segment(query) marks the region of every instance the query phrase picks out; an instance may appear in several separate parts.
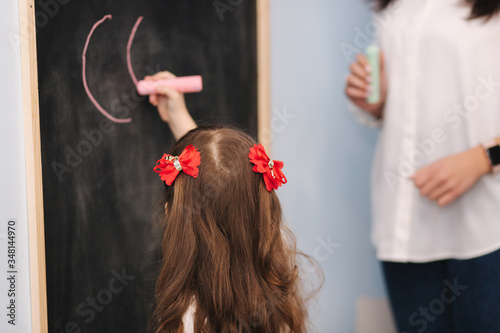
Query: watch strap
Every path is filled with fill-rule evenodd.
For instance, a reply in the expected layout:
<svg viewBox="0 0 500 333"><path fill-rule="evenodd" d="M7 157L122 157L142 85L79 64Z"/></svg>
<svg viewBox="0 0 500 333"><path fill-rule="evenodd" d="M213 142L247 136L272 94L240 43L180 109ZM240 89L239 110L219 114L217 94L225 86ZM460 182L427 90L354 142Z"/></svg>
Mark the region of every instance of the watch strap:
<svg viewBox="0 0 500 333"><path fill-rule="evenodd" d="M494 174L500 172L500 146L497 141L493 140L490 140L483 143L483 146L492 167L492 171L490 171Z"/></svg>

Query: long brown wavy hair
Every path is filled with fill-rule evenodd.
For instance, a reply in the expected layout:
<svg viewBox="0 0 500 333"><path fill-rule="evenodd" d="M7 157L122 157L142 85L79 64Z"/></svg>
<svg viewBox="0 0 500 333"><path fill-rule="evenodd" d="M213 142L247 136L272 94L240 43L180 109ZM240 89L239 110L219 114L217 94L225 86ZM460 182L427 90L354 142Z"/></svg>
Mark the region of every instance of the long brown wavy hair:
<svg viewBox="0 0 500 333"><path fill-rule="evenodd" d="M294 237L283 237L289 232L283 223L280 203L274 191L267 191L261 175L253 172L248 156L249 149L255 142L250 136L239 130L216 127L200 127L191 131L178 141L169 153L177 157L187 145L193 145L200 150L201 158L199 175L196 179L181 172L172 186L166 186L162 203L166 207L163 220L164 234L162 245L163 257L156 287L156 301L152 324L154 332L183 332L182 317L191 304L195 304L194 331L206 333L287 332L299 333L306 332L307 312L300 290Z"/></svg>
<svg viewBox="0 0 500 333"><path fill-rule="evenodd" d="M496 15L500 12L500 0L465 0L463 1L471 6L471 12L470 19L481 18L489 19ZM377 10L383 10L396 0L374 0L377 4Z"/></svg>

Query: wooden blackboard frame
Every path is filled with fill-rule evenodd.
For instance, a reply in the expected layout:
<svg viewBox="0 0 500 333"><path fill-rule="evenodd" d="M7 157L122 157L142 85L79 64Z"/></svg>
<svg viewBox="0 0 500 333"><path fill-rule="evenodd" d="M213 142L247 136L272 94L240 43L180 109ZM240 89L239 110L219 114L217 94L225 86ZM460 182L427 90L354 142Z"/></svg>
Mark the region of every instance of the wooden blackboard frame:
<svg viewBox="0 0 500 333"><path fill-rule="evenodd" d="M42 176L41 144L39 114L38 91L37 59L36 52L36 28L34 0L19 0L20 45L22 76L22 85L25 145L27 192L28 227L29 235L30 289L32 333L48 332L46 284L44 226Z"/></svg>
<svg viewBox="0 0 500 333"><path fill-rule="evenodd" d="M38 88L35 8L34 0L19 0L20 42L22 78L25 145L29 241L31 311L32 333L48 333L46 281L43 196L41 146ZM258 137L260 142L271 150L271 128L270 124L271 108L270 75L270 25L269 0L257 0L257 53L258 75L257 83L258 95Z"/></svg>
<svg viewBox="0 0 500 333"><path fill-rule="evenodd" d="M270 65L270 7L269 0L257 0L257 61L258 71L257 84L258 106L258 136L259 142L263 144L271 155L272 152L271 139L271 88Z"/></svg>

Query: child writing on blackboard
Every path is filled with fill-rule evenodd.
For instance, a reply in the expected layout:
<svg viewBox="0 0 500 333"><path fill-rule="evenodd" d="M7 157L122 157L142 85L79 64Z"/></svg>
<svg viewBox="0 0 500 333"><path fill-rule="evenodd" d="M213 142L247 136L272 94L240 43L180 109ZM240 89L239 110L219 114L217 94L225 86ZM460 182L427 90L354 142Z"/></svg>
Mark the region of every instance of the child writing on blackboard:
<svg viewBox="0 0 500 333"><path fill-rule="evenodd" d="M150 95L150 102L157 107L161 118L168 123L177 141L173 148L158 161L154 169L165 184L164 196L165 210L164 224L165 230L162 245L163 257L156 289L156 307L152 322L155 332L205 332L209 333L232 332L306 332L306 308L298 286L299 282L295 246L290 245L283 234L290 233L283 223L281 207L275 190L287 181L282 171L283 162L270 160L263 147L242 131L223 127L197 127L186 108L183 95L167 87L158 87L156 95ZM145 79L154 80L175 77L171 73L163 72Z"/></svg>

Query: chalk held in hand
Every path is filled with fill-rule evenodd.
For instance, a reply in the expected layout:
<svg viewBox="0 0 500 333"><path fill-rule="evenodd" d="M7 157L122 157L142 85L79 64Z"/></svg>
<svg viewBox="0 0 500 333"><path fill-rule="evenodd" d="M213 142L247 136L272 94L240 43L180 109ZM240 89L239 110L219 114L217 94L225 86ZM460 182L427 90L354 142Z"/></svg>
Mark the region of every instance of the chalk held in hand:
<svg viewBox="0 0 500 333"><path fill-rule="evenodd" d="M161 86L167 86L181 93L193 93L202 91L203 88L202 77L198 75L196 76L190 76L167 79L156 81L150 81L142 80L138 82L137 86L137 90L140 95L148 95L156 93L156 87Z"/></svg>
<svg viewBox="0 0 500 333"><path fill-rule="evenodd" d="M367 97L367 102L371 104L375 104L379 102L381 98L380 85L380 49L376 46L372 45L367 48L366 51L367 58L371 68L371 81L370 85L371 89L371 94Z"/></svg>

